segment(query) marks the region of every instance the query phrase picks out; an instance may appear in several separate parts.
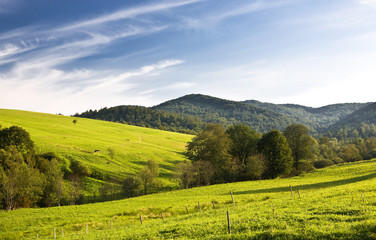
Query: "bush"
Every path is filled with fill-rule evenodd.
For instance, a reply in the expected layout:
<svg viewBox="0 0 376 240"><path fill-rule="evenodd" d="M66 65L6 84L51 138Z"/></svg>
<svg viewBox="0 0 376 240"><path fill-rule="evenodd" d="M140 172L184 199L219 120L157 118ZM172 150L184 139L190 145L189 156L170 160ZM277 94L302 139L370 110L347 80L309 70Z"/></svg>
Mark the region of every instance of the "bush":
<svg viewBox="0 0 376 240"><path fill-rule="evenodd" d="M300 160L298 164L298 170L299 174L302 173L310 172L310 171L314 170L314 166L312 162L313 161L307 160Z"/></svg>
<svg viewBox="0 0 376 240"><path fill-rule="evenodd" d="M333 159L332 158L332 162L335 164L338 164L346 162L344 160L338 157L337 157Z"/></svg>
<svg viewBox="0 0 376 240"><path fill-rule="evenodd" d="M314 162L314 167L317 168L322 168L334 165L334 163L330 160L319 160Z"/></svg>

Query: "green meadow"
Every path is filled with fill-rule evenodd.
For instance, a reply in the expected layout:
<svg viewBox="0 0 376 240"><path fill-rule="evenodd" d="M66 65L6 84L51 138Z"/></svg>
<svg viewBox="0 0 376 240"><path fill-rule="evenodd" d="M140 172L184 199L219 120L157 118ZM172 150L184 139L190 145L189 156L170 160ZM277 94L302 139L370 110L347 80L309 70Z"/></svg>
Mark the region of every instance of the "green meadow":
<svg viewBox="0 0 376 240"><path fill-rule="evenodd" d="M154 194L116 201L75 206L69 206L38 209L20 209L8 212L4 211L0 212L0 239L37 239L54 239L54 228L57 239L190 239L194 238L215 239L376 239L376 160L370 160L325 168L297 177L282 179L254 181L218 185ZM231 233L228 232L227 211L229 210ZM233 192L235 207L229 192ZM290 193L290 184L294 190ZM141 225L140 214L143 221ZM164 217L162 221L161 211Z"/></svg>
<svg viewBox="0 0 376 240"><path fill-rule="evenodd" d="M160 179L167 188L175 188L178 184L172 180L172 172L175 164L185 159L183 153L185 150L185 146L192 136L183 134L138 127L117 123L80 118L15 110L10 110L0 109L0 124L3 128L15 125L20 126L30 133L31 138L40 152L53 152L64 159L67 164L74 159L82 162L96 174L104 175L104 179L109 179L113 178L121 180L133 174L143 167L148 160L154 160L159 164L160 170ZM87 179L87 185L88 195L93 194L101 183L93 179ZM108 152L108 148L114 149L114 157L113 160ZM76 124L72 123L74 119L78 120Z"/></svg>

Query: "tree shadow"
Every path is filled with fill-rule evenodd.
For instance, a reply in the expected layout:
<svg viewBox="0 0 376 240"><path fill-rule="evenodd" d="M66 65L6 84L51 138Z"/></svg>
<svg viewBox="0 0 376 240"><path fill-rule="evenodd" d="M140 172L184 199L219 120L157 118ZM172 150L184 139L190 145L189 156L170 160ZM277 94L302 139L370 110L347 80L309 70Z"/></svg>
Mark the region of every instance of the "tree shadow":
<svg viewBox="0 0 376 240"><path fill-rule="evenodd" d="M353 183L367 180L376 177L376 173L372 173L372 174L365 175L363 176L346 179L339 180L327 182L323 182L311 184L307 184L295 186L293 186L293 190L299 190L318 189L332 187L349 184ZM267 193L289 192L291 187L287 186L286 187L270 188L266 189L262 189L243 191L233 192L234 195L248 194Z"/></svg>

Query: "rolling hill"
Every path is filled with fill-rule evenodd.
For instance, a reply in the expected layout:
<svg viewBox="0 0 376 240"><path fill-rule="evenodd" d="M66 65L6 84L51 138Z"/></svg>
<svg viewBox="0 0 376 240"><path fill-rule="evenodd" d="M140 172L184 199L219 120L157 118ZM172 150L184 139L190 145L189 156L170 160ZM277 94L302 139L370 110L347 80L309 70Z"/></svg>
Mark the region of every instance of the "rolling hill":
<svg viewBox="0 0 376 240"><path fill-rule="evenodd" d="M330 167L292 178L233 183L209 186L149 195L117 201L82 205L35 209L19 209L12 211L0 211L0 239L53 239L55 234L59 240L64 234L64 239L374 239L376 235L376 193L374 189L376 182L376 160L371 160ZM231 233L228 233L227 210L229 214ZM230 191L232 191L235 203L233 204Z"/></svg>
<svg viewBox="0 0 376 240"><path fill-rule="evenodd" d="M154 160L160 165L160 179L168 189L178 186L172 179L172 170L177 163L186 159L183 155L186 143L193 137L190 135L132 126L117 123L80 118L23 111L0 109L0 124L3 128L15 125L20 126L30 133L31 138L34 142L39 152L54 152L65 160L65 164L69 165L71 160L77 160L81 162L92 170L92 177L87 179L86 187L87 195L98 194L98 187L107 181L117 180L119 181L134 174L145 165L148 160ZM113 160L108 152L108 148L113 149L115 154ZM72 123L74 119L78 120L76 124Z"/></svg>
<svg viewBox="0 0 376 240"><path fill-rule="evenodd" d="M292 104L276 104L261 102L254 100L250 100L239 102L227 100L199 94L191 94L165 102L151 108L130 106L120 106L85 112L75 116L119 122L125 122L133 125L164 129L171 131L184 132L193 134L199 132L207 123L219 123L227 127L236 124L245 124L260 132L264 132L274 129L283 131L285 127L292 123L300 123L306 125L315 134L323 134L327 132L329 127L355 111L367 106L372 103L345 103L329 105L318 108L314 108Z"/></svg>
<svg viewBox="0 0 376 240"><path fill-rule="evenodd" d="M357 110L346 116L331 126L330 129L335 130L340 129L346 127L350 128L354 128L359 127L362 123L367 124L375 124L376 126L376 103L373 103Z"/></svg>

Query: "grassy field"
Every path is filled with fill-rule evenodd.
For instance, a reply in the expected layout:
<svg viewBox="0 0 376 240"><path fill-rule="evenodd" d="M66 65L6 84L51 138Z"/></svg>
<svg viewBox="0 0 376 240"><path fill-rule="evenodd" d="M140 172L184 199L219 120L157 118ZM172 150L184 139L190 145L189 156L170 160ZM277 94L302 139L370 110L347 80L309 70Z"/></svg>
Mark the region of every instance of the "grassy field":
<svg viewBox="0 0 376 240"><path fill-rule="evenodd" d="M20 209L9 212L0 212L0 239L36 239L38 233L39 239L53 239L55 227L57 239L186 239L199 238L222 239L376 239L376 160L370 160L326 168L293 178L234 183L182 190L150 195L117 201L76 206L57 207L45 209ZM230 213L231 234L228 233L226 211ZM232 190L236 206L233 206L230 192ZM139 215L143 216L143 225L140 221ZM160 218L163 211L164 221ZM290 187L291 184L293 191L291 196ZM214 201L216 209L212 209ZM89 231L86 235L86 225ZM201 207L200 213L198 201ZM113 225L111 230L111 220Z"/></svg>
<svg viewBox="0 0 376 240"><path fill-rule="evenodd" d="M81 161L92 170L105 174L106 178L114 178L123 179L130 174L134 173L144 166L147 160L154 160L160 165L160 179L168 186L172 187L177 186L175 182L171 181L172 175L172 171L177 162L184 160L183 151L184 153L186 143L193 137L188 135L144 128L109 122L48 114L13 110L0 109L0 124L3 128L15 125L22 127L29 132L39 151L44 152L54 152L68 161L74 159ZM107 149L112 148L115 154L113 160L110 156ZM77 123L73 124L73 119L77 119ZM91 181L95 186L95 181Z"/></svg>

